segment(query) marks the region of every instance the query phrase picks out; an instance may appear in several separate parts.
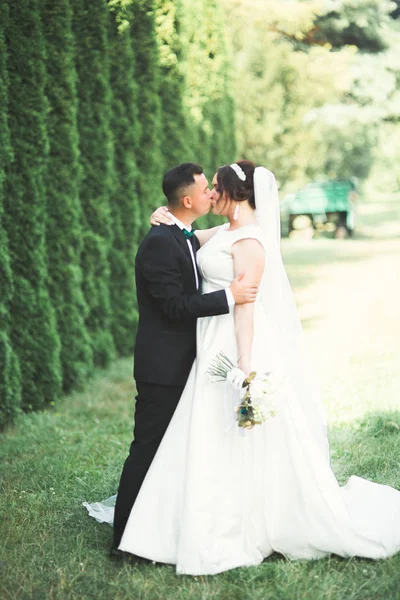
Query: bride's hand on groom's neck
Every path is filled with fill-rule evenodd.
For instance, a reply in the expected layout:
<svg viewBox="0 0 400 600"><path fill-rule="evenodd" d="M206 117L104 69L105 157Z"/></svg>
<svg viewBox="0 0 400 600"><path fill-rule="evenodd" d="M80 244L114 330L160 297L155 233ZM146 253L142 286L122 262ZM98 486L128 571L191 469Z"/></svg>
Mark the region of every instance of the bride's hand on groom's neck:
<svg viewBox="0 0 400 600"><path fill-rule="evenodd" d="M150 218L150 224L154 226L158 226L161 224L169 225L173 225L174 221L170 218L170 214L167 206L160 206L153 212Z"/></svg>

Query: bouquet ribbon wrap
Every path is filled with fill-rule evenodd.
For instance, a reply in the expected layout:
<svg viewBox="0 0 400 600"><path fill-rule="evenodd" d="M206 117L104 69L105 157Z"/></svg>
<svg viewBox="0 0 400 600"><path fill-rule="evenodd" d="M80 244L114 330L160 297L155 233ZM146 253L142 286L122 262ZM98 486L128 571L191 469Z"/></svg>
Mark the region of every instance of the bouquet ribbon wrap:
<svg viewBox="0 0 400 600"><path fill-rule="evenodd" d="M235 417L236 413L235 411L242 398L245 393L245 388L243 388L243 383L246 377L245 373L239 368L236 367L227 373L224 392L225 424L226 422L225 433L228 433L236 423Z"/></svg>

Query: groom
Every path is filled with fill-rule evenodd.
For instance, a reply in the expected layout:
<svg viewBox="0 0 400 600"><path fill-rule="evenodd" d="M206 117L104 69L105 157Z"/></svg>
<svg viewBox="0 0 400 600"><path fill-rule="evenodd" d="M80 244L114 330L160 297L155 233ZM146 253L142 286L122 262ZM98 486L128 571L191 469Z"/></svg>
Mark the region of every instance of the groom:
<svg viewBox="0 0 400 600"><path fill-rule="evenodd" d="M228 289L201 295L201 281L195 258L199 243L192 231L192 221L210 212L211 192L201 166L194 163L183 163L167 172L163 180L163 191L168 201L168 208L176 225L152 227L138 249L135 266L139 321L134 355L135 363L134 373L137 389L134 436L129 455L123 467L115 509L113 550L118 548L126 523L143 481L175 410L183 390L196 355L196 318L229 313L229 306L255 301L257 288L243 285L240 276L236 278Z"/></svg>

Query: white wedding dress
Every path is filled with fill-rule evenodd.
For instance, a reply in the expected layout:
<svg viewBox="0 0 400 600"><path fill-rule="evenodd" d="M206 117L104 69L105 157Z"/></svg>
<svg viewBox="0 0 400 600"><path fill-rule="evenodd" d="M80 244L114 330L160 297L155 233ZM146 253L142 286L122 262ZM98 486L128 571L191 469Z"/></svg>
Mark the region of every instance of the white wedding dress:
<svg viewBox="0 0 400 600"><path fill-rule="evenodd" d="M287 371L274 316L266 311L262 296L269 291L263 288L255 304L252 369L285 375L277 395L278 415L248 431L238 428L234 419L234 406L239 400L230 384L211 382L206 374L211 362L221 350L235 362L237 357L233 309L229 314L199 319L197 327L197 356L179 404L148 473L132 510L119 549L159 562L174 564L178 573L196 575L214 574L241 566L257 565L274 550L292 559L314 559L333 553L346 557L357 556L378 559L388 557L400 549L400 491L353 476L345 487L340 487L330 467L324 416L317 401L303 402L307 388L302 379L303 366ZM233 277L232 244L240 239L251 237L263 242L262 230L253 224L231 232L226 224L198 252L197 259L203 279L203 293L229 287ZM92 510L92 517L100 515Z"/></svg>

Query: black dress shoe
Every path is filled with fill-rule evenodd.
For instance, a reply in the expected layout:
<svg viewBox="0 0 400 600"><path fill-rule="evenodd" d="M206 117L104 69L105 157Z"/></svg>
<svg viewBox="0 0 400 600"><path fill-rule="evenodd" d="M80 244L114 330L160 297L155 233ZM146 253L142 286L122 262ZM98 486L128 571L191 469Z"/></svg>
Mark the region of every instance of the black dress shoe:
<svg viewBox="0 0 400 600"><path fill-rule="evenodd" d="M145 558L118 549L118 547L113 544L110 549L110 557L113 561L124 562L131 564L148 564L152 562Z"/></svg>
<svg viewBox="0 0 400 600"><path fill-rule="evenodd" d="M126 556L126 553L118 549L118 546L117 546L113 544L110 549L110 553L109 554L111 559L116 560L124 560Z"/></svg>

